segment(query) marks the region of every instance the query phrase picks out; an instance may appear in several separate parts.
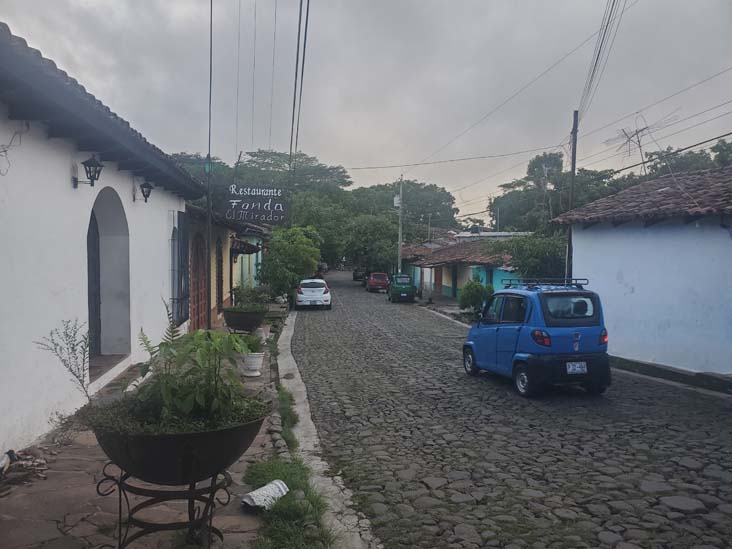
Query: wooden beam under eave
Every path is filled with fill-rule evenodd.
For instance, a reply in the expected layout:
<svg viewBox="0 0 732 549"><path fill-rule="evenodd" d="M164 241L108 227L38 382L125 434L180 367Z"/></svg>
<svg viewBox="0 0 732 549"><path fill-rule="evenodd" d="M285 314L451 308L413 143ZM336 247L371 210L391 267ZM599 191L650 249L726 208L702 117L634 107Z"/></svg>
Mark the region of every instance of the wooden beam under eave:
<svg viewBox="0 0 732 549"><path fill-rule="evenodd" d="M118 161L118 170L122 171L141 172L146 171L147 166L145 163L135 160L126 159Z"/></svg>
<svg viewBox="0 0 732 549"><path fill-rule="evenodd" d="M643 223L643 227L646 228L650 227L659 223L664 220L661 218L655 218L653 219L646 219Z"/></svg>
<svg viewBox="0 0 732 549"><path fill-rule="evenodd" d="M590 228L601 223L598 221L595 221L591 222L583 223L582 226L583 230L589 229Z"/></svg>
<svg viewBox="0 0 732 549"><path fill-rule="evenodd" d="M613 221L612 224L613 227L618 227L631 221L632 220L620 220L618 221Z"/></svg>
<svg viewBox="0 0 732 549"><path fill-rule="evenodd" d="M684 222L685 224L689 224L694 222L702 218L704 216L700 215L691 215L693 216L689 216L685 217Z"/></svg>

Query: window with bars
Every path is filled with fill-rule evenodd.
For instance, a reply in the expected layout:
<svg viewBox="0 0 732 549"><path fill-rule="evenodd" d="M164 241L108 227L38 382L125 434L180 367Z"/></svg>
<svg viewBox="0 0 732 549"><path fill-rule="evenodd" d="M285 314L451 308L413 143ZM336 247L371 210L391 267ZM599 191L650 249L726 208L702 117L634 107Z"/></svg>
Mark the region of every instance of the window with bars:
<svg viewBox="0 0 732 549"><path fill-rule="evenodd" d="M189 318L189 264L188 241L188 228L184 212L175 212L174 225L171 232L170 245L170 285L171 291L170 302L171 312L176 325L180 325Z"/></svg>

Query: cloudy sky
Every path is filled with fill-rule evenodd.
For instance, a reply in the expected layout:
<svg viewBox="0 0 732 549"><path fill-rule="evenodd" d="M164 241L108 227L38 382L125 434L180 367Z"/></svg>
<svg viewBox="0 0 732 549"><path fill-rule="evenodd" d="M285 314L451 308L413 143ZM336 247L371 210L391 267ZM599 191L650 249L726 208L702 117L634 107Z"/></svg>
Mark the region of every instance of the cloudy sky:
<svg viewBox="0 0 732 549"><path fill-rule="evenodd" d="M353 167L418 162L430 156L599 29L606 0L311 0L299 149L328 163ZM0 0L0 20L55 62L165 151L205 152L207 135L208 67L208 1L199 0ZM632 116L598 131L592 131L732 66L732 1L722 0L629 0L595 99L580 125L579 166L616 168L638 162L638 156L618 155L606 142L620 129L645 125L644 119ZM236 154L236 98L237 18L241 4L241 29L238 148L288 150L297 28L298 0L278 0L271 137L269 141L274 0L256 0L256 70L253 74L255 0L214 0L213 153L232 164ZM430 160L509 153L560 144L570 132L572 110L577 108L595 43L593 38L548 73ZM731 130L732 101L732 70L643 112L646 121L674 123L646 138L648 151L669 145L681 147ZM486 199L501 183L522 176L529 154L413 168L349 170L357 186L393 181L399 174L444 186L454 192L462 213L484 210Z"/></svg>

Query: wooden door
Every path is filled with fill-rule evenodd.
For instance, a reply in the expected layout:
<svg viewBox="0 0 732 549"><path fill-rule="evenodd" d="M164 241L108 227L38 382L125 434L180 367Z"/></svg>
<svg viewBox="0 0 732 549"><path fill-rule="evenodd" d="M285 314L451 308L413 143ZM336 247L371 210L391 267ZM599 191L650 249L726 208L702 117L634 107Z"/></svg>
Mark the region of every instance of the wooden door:
<svg viewBox="0 0 732 549"><path fill-rule="evenodd" d="M434 288L436 292L441 293L442 289L442 266L438 266L433 269L434 275Z"/></svg>
<svg viewBox="0 0 732 549"><path fill-rule="evenodd" d="M101 310L100 251L99 232L96 217L92 211L87 236L88 287L88 324L89 346L89 356L93 357L101 355Z"/></svg>
<svg viewBox="0 0 732 549"><path fill-rule="evenodd" d="M194 238L192 244L191 272L190 283L190 330L192 331L205 328L207 319L206 310L206 247L204 238L198 233Z"/></svg>

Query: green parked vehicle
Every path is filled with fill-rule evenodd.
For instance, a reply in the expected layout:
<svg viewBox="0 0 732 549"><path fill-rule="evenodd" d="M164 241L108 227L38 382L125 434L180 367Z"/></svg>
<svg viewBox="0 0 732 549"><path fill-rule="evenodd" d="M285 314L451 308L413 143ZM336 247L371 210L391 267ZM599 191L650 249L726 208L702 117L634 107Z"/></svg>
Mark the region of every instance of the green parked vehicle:
<svg viewBox="0 0 732 549"><path fill-rule="evenodd" d="M413 279L410 275L402 274L395 274L390 276L390 283L387 292L388 300L392 302L405 301L414 302L416 298L416 288L413 283Z"/></svg>

